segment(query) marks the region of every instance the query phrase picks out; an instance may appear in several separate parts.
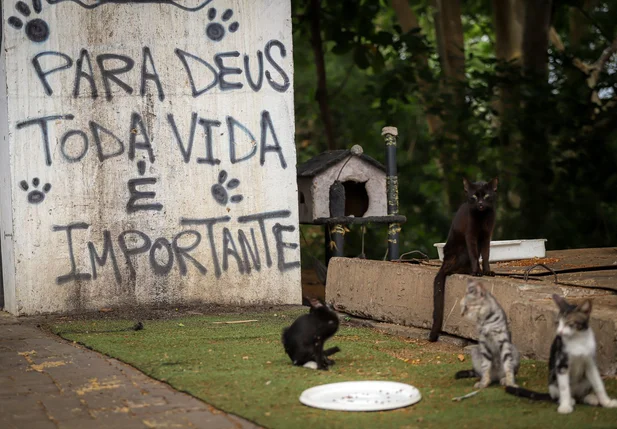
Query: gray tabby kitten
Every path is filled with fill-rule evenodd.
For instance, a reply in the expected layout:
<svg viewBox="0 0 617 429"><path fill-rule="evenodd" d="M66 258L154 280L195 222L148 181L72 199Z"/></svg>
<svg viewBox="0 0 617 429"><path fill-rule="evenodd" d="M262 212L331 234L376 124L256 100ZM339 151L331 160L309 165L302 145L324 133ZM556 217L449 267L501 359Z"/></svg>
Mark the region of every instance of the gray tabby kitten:
<svg viewBox="0 0 617 429"><path fill-rule="evenodd" d="M558 295L553 295L553 299L559 308L559 320L556 335L551 347L549 365L549 393L539 393L521 388L512 388L506 387L506 392L519 396L537 400L553 400L559 402L558 412L564 414L571 413L576 402L583 403L594 406L598 405L610 408L617 408L617 399L611 399L607 394L595 360L596 346L595 338L592 330L589 326L589 322L592 305L590 300L586 300L579 305L570 304L562 297Z"/></svg>
<svg viewBox="0 0 617 429"><path fill-rule="evenodd" d="M454 378L480 377L480 381L475 384L475 388L484 388L495 382L499 382L503 385L516 386L515 377L520 365L520 354L512 342L506 314L493 295L488 292L478 279L469 279L466 294L461 302L461 314L469 319L477 322L479 341L478 346L472 350L472 358L473 370L466 370L457 372Z"/></svg>

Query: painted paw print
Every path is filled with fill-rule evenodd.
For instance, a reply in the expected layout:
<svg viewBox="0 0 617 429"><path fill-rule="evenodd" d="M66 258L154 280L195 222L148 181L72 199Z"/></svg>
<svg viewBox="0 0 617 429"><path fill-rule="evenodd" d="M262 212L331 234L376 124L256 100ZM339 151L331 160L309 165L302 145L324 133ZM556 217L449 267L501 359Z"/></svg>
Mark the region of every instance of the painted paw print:
<svg viewBox="0 0 617 429"><path fill-rule="evenodd" d="M27 197L29 203L34 204L38 204L44 201L46 195L51 188L51 184L47 183L43 186L42 191L37 189L40 183L39 178L35 177L32 181L32 185L34 189L28 192ZM26 180L22 180L20 183L21 188L25 191L29 191L29 186Z"/></svg>
<svg viewBox="0 0 617 429"><path fill-rule="evenodd" d="M226 33L224 26L220 23L216 22L212 22L207 25L206 29L206 33L207 37L213 41L217 42L223 39ZM231 9L227 9L222 16L222 21L226 23L226 22L230 20L233 15L233 11ZM237 31L239 27L239 23L236 20L229 25L228 30L229 32L233 33ZM208 19L212 21L216 18L217 12L216 8L210 8L208 12Z"/></svg>
<svg viewBox="0 0 617 429"><path fill-rule="evenodd" d="M237 179L233 179L229 180L225 186L224 185L228 176L227 171L223 170L219 173L218 182L211 187L211 192L213 197L218 203L222 205L226 205L229 200L233 203L238 203L243 200L243 196L238 194L239 195L233 195L229 199L228 190L232 190L238 187L241 182Z"/></svg>
<svg viewBox="0 0 617 429"><path fill-rule="evenodd" d="M27 20L31 14L31 8L23 1L18 1L15 6L17 10L24 18L26 20L25 29L26 36L32 41L37 43L46 41L50 34L50 30L48 24L43 20L39 18L35 18L31 20ZM18 30L24 27L24 21L20 18L12 15L8 20L9 25ZM38 14L42 11L42 7L41 0L32 0L32 6L35 12Z"/></svg>

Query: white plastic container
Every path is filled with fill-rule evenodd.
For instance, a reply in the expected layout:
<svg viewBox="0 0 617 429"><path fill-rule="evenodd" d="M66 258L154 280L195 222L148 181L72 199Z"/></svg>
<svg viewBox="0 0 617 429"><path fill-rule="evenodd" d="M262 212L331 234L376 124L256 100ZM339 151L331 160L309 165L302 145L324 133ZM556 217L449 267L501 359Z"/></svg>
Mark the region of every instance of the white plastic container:
<svg viewBox="0 0 617 429"><path fill-rule="evenodd" d="M545 243L547 239L531 239L529 240L515 240L491 241L490 246L490 262L494 262L529 259L535 257L540 258L544 258L546 254ZM445 243L436 243L433 245L437 248L440 261L443 261L443 250Z"/></svg>

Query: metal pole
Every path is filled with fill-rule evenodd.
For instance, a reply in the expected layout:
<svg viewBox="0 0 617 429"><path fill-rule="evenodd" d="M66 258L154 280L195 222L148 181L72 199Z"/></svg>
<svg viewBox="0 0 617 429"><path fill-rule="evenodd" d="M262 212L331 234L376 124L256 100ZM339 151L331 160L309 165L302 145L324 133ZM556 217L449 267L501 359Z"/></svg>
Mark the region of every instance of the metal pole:
<svg viewBox="0 0 617 429"><path fill-rule="evenodd" d="M346 198L344 185L337 179L331 186L329 192L330 204L329 202L330 218L344 217L345 213L345 200ZM344 241L345 229L343 225L339 224L332 225L329 225L330 231L330 243L332 254L332 256L340 257L344 256Z"/></svg>
<svg viewBox="0 0 617 429"><path fill-rule="evenodd" d="M398 189L397 164L396 154L397 152L397 141L398 131L396 127L385 127L381 130L384 137L386 148L386 176L387 198L387 215L399 215ZM400 223L388 223L388 260L399 259L399 233L401 229Z"/></svg>

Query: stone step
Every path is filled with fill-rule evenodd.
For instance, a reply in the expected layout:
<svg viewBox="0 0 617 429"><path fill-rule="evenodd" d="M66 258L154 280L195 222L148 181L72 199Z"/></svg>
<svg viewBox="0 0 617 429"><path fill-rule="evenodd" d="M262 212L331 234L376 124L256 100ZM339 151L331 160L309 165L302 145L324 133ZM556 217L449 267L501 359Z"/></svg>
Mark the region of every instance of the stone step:
<svg viewBox="0 0 617 429"><path fill-rule="evenodd" d="M333 258L329 263L326 292L326 300L335 305L336 309L352 315L386 322L428 329L432 326L433 296L433 281L438 268L423 265L347 258ZM597 358L602 373L614 375L617 370L617 295L612 291L580 287L557 285L552 282L552 277L526 281L504 277L485 277L481 280L503 307L508 316L514 342L524 355L539 359L547 359L555 330L557 308L550 297L555 292L574 302L589 297L593 303L591 325L598 343ZM451 335L477 340L475 323L460 316L460 301L465 293L468 275L452 275L447 278L444 321L443 331Z"/></svg>

